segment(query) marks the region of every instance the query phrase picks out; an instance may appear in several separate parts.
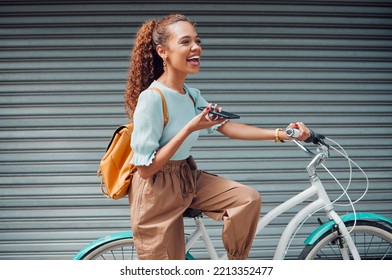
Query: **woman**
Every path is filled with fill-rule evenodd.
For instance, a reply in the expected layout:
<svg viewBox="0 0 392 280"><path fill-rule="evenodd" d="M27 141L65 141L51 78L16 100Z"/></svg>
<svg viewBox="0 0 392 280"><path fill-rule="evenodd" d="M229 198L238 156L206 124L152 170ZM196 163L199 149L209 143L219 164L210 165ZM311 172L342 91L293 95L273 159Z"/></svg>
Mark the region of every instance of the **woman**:
<svg viewBox="0 0 392 280"><path fill-rule="evenodd" d="M182 214L189 207L200 210L213 219L224 221L222 237L229 259L246 259L250 250L259 217L261 204L260 196L258 192L242 184L198 170L190 154L190 150L198 138L199 130L208 129L211 133L215 130L231 138L249 140L276 140L280 142L289 139L282 130L268 130L228 121L222 118L214 117L209 113L215 109L202 96L199 90L186 86L185 81L188 74L198 74L202 52L201 42L194 26L184 15L175 14L166 17L157 22L153 20L147 21L140 29L135 40L125 97L125 105L130 118L135 125L131 143L134 153L132 163L138 167L129 192L129 200L131 208L131 223L134 235L135 246L140 259L184 259L185 253L183 221ZM162 100L157 91L148 87L155 87L163 92L167 105L169 122L164 125ZM299 122L300 135L298 139L303 140L309 137L309 130ZM208 107L201 112L195 109L200 106Z"/></svg>

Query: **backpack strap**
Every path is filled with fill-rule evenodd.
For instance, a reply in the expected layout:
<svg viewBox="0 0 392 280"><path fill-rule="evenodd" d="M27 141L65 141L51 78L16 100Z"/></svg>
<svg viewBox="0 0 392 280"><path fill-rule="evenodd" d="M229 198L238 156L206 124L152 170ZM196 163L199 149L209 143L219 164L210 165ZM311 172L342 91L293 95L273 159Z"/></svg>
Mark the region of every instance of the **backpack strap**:
<svg viewBox="0 0 392 280"><path fill-rule="evenodd" d="M116 135L123 129L127 127L129 128L133 125L132 124L128 124L126 125L122 125L118 127L117 128L113 134L111 139L108 145L107 146L106 151L108 151L112 143L115 138Z"/></svg>
<svg viewBox="0 0 392 280"><path fill-rule="evenodd" d="M168 118L167 109L166 101L164 95L160 89L156 87L150 87L149 89L153 90L157 92L161 95L162 100L163 112L164 120L164 124L165 126L168 122ZM193 97L189 92L188 95L192 101L195 107L195 101Z"/></svg>
<svg viewBox="0 0 392 280"><path fill-rule="evenodd" d="M194 98L190 92L191 91L187 91L188 95L193 103L195 107L196 104Z"/></svg>
<svg viewBox="0 0 392 280"><path fill-rule="evenodd" d="M161 95L162 101L163 110L164 124L166 125L168 122L167 107L165 98L162 92L159 88L155 87L150 87L152 88L148 88L157 92Z"/></svg>

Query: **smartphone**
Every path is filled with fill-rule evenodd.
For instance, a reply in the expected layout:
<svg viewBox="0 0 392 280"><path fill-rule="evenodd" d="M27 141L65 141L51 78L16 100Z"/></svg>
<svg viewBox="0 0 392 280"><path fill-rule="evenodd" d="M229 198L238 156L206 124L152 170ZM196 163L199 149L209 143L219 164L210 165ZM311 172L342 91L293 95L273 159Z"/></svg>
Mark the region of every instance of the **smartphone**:
<svg viewBox="0 0 392 280"><path fill-rule="evenodd" d="M240 117L240 116L233 113L228 112L224 111L215 111L213 110L215 109L211 108L210 114L215 115L228 119L239 119ZM207 107L199 107L197 109L202 111Z"/></svg>

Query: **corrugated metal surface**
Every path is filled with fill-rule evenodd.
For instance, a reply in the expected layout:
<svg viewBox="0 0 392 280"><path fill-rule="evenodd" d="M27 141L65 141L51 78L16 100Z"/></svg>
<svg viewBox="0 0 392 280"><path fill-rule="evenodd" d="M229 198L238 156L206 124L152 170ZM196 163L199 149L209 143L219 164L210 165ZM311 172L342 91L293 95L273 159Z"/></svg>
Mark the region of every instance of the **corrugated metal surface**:
<svg viewBox="0 0 392 280"><path fill-rule="evenodd" d="M130 226L127 200L113 201L104 199L99 190L99 181L95 175L99 161L115 126L126 121L123 112L123 91L133 37L140 24L147 19L181 11L198 23L198 30L203 40L204 54L201 73L190 78L188 83L201 89L207 99L224 105L226 109L241 114L243 122L268 128L283 127L291 121L304 121L312 128L335 139L347 148L348 153L366 170L372 184L367 196L356 208L362 211L373 211L391 217L392 121L392 14L391 1L223 1L208 2L146 1L137 5L130 1L96 1L0 1L0 259L69 259L88 242L109 232L125 230ZM219 136L208 137L204 135L193 152L201 167L250 185L263 193L263 214L307 185L305 169L307 158L291 144L280 145L270 142L245 142L229 140ZM295 209L276 221L257 238L250 256L256 258L272 258L274 242ZM341 178L347 178L348 172L337 169L348 165L333 158L328 166ZM218 245L222 224L205 219ZM302 229L294 241L293 257L298 253L304 234ZM352 194L356 198L362 193L363 185L352 186ZM310 230L317 222L311 217L304 230ZM355 182L361 178L355 173ZM195 255L204 256L195 249Z"/></svg>

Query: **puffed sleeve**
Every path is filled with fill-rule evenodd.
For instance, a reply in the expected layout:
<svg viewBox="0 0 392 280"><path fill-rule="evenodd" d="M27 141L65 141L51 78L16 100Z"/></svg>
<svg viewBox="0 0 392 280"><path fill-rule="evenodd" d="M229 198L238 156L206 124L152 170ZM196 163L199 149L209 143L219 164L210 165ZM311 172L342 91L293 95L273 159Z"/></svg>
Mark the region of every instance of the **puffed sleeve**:
<svg viewBox="0 0 392 280"><path fill-rule="evenodd" d="M135 110L133 119L134 123L134 130L132 135L131 144L134 154L131 163L137 166L147 166L151 164L155 156L156 152L160 146L159 141L163 132L164 122L163 117L162 98L158 93L152 90L143 91L140 96Z"/></svg>
<svg viewBox="0 0 392 280"><path fill-rule="evenodd" d="M200 107L205 107L209 105L209 104L201 94L199 90L198 89L192 88L191 90L190 88L190 93L196 104L195 106L196 112L198 115L200 112L201 111L196 108ZM219 124L207 129L208 133L211 134L216 131L219 127L226 123L229 120L225 120L225 121Z"/></svg>

